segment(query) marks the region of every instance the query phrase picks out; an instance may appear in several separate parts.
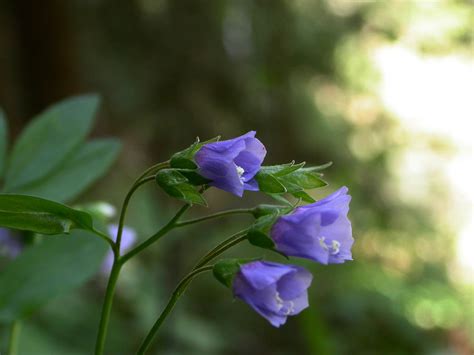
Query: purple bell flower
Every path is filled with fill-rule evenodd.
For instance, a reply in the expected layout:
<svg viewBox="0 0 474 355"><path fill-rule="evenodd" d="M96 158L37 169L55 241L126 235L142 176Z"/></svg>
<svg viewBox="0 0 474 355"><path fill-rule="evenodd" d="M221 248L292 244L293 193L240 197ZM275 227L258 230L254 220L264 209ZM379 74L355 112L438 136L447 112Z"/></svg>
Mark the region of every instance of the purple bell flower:
<svg viewBox="0 0 474 355"><path fill-rule="evenodd" d="M238 196L242 197L244 190L258 191L258 184L254 177L260 169L266 153L264 145L255 137L256 131L251 131L239 137L229 140L206 144L195 154L195 160L199 168L198 171L200 175L212 181L210 185L226 191Z"/></svg>
<svg viewBox="0 0 474 355"><path fill-rule="evenodd" d="M136 238L136 232L131 228L124 226L122 232L121 244L120 249L120 253L122 254L128 250L134 245ZM105 275L109 274L112 268L114 257L113 253L110 249L107 253L101 268L101 272ZM118 229L118 225L112 224L108 226L108 230L109 234L114 241L116 241L116 238Z"/></svg>
<svg viewBox="0 0 474 355"><path fill-rule="evenodd" d="M349 188L343 187L332 194L321 200L311 204L299 207L291 214L279 217L273 226L270 234L277 250L287 255L310 259L323 264L336 264L343 263L347 260L352 260L351 248L354 242L351 224L347 216L351 196L347 194Z"/></svg>
<svg viewBox="0 0 474 355"><path fill-rule="evenodd" d="M13 232L8 229L4 228L0 228L0 256L4 255L12 259L16 258L23 250L23 245L20 240L18 236Z"/></svg>
<svg viewBox="0 0 474 355"><path fill-rule="evenodd" d="M312 281L312 276L310 272L301 267L290 265L285 265L271 262L261 261L256 261L242 265L233 282L233 292L235 296L241 299L248 304L258 313L268 320L273 326L278 327L286 322L288 316L296 315L304 309L308 307L308 300L307 289L310 285Z"/></svg>

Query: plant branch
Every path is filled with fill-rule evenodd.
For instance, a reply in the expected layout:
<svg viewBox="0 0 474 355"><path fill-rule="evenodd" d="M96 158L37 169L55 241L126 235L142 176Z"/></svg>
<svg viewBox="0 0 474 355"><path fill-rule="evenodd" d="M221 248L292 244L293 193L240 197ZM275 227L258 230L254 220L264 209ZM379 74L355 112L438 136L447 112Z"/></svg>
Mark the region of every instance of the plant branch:
<svg viewBox="0 0 474 355"><path fill-rule="evenodd" d="M157 320L147 335L145 339L141 345L137 353L139 355L143 355L150 345L153 339L168 315L170 314L174 306L194 277L201 273L213 270L213 265L200 268L194 270L183 278L177 286L174 291L164 310L162 312Z"/></svg>

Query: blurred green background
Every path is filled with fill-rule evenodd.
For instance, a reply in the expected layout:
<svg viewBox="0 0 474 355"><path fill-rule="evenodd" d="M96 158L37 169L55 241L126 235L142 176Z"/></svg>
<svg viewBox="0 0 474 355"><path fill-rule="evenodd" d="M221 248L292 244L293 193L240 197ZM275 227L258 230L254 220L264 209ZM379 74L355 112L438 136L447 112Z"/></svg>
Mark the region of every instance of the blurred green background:
<svg viewBox="0 0 474 355"><path fill-rule="evenodd" d="M315 192L317 198L347 184L352 195L351 214L355 236L354 262L326 267L302 262L315 274L310 294L311 307L279 329L274 329L242 302L234 301L228 291L206 275L194 282L168 321L150 353L206 355L381 354L472 354L474 350L474 242L472 238L472 132L474 79L473 48L473 9L471 1L423 1L277 0L271 1L73 0L13 1L0 1L0 103L8 115L11 132L16 136L32 116L61 98L85 92L101 93L103 101L94 136L117 136L125 143L119 160L110 173L77 201L104 200L118 206L134 178L146 167L189 145L197 135L204 139L220 134L226 139L254 129L268 149L266 164L305 160L312 164L335 162L325 175L331 186ZM246 217L234 217L176 231L126 266L119 284L108 341L108 354L132 354L158 314L178 280L209 247L251 221ZM99 275L80 290L53 300L24 324L19 355L91 354L106 280ZM134 198L126 223L136 229L142 239L154 232L180 205L150 185ZM194 207L194 215L269 201L258 194L248 192L243 201L217 190L207 192L210 208ZM244 245L228 254L246 256L260 253ZM0 340L5 338L6 328L0 328Z"/></svg>

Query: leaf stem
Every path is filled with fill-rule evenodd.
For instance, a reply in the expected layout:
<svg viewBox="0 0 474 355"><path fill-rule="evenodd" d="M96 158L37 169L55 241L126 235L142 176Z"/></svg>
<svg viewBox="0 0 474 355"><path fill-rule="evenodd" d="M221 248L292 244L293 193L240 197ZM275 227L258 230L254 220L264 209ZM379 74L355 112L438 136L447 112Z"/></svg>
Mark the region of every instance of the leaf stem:
<svg viewBox="0 0 474 355"><path fill-rule="evenodd" d="M194 277L201 273L213 270L213 265L209 265L201 268L195 269L183 278L177 286L174 291L165 308L162 312L157 320L147 335L145 339L141 345L137 353L139 355L143 355L150 345L153 339L163 323L172 310L174 306Z"/></svg>
<svg viewBox="0 0 474 355"><path fill-rule="evenodd" d="M21 322L20 320L16 320L12 323L11 328L9 339L8 347L6 355L17 355L18 353L18 348L19 340L21 329Z"/></svg>
<svg viewBox="0 0 474 355"><path fill-rule="evenodd" d="M237 244L247 239L247 235L248 229L244 229L234 234L216 246L200 259L194 267L193 270L197 269L205 265L224 252L228 249Z"/></svg>
<svg viewBox="0 0 474 355"><path fill-rule="evenodd" d="M224 216L236 214L251 214L253 210L254 209L247 209L241 208L243 209L233 209L219 212L202 217L187 220L177 223L176 222L176 227L181 227L201 222L212 219L217 218Z"/></svg>

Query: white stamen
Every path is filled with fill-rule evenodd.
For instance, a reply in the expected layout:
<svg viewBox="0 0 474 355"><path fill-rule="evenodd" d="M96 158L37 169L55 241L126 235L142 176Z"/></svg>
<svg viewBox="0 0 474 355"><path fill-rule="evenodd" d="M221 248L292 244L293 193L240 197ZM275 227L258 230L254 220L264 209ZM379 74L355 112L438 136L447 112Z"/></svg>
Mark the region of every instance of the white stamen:
<svg viewBox="0 0 474 355"><path fill-rule="evenodd" d="M239 176L239 177L243 177L242 176L245 172L245 170L241 167L237 165L236 164L236 169Z"/></svg>
<svg viewBox="0 0 474 355"><path fill-rule="evenodd" d="M340 242L336 241L338 240L333 240L332 243L331 247L332 249L331 254L334 255L338 254L340 250Z"/></svg>
<svg viewBox="0 0 474 355"><path fill-rule="evenodd" d="M284 310L283 311L283 313L285 316L290 315L293 313L294 313L294 302L292 301L284 301L280 296L278 292L276 292L274 297L276 301L278 309L278 311Z"/></svg>
<svg viewBox="0 0 474 355"><path fill-rule="evenodd" d="M329 249L326 243L325 244L325 239L327 239L323 236L318 238L320 246L326 251L330 250Z"/></svg>

